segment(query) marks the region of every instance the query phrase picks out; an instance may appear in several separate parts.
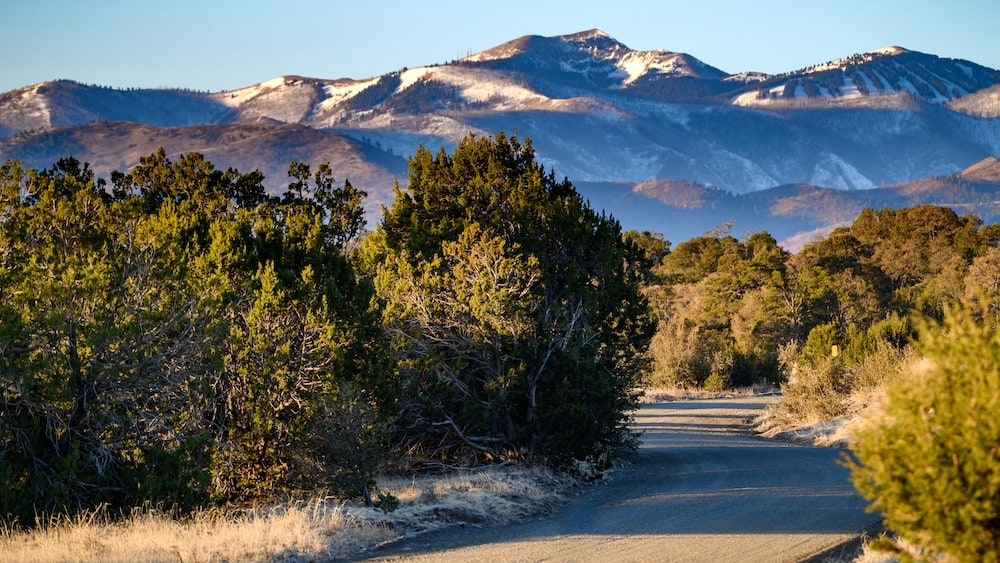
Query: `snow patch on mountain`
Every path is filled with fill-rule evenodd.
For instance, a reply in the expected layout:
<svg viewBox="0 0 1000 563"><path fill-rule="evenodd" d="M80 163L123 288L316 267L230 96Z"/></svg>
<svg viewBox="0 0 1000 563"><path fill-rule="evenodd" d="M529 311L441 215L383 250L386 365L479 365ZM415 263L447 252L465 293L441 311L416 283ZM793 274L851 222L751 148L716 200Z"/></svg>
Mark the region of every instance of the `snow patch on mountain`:
<svg viewBox="0 0 1000 563"><path fill-rule="evenodd" d="M854 167L837 155L829 153L821 153L814 167L813 172L807 183L819 186L845 186L851 189L870 189L878 186Z"/></svg>
<svg viewBox="0 0 1000 563"><path fill-rule="evenodd" d="M720 179L739 178L740 188L733 190L737 193L744 193L766 189L782 183L759 164L748 158L729 150L720 147L718 151L718 160L711 165L720 173Z"/></svg>
<svg viewBox="0 0 1000 563"><path fill-rule="evenodd" d="M752 83L757 82L762 82L771 79L772 75L766 73L754 71L746 71L729 75L723 78L723 81L730 82Z"/></svg>
<svg viewBox="0 0 1000 563"><path fill-rule="evenodd" d="M599 29L593 29L573 34L556 37L567 43L576 45L578 49L588 53L596 59L607 60L619 59L625 55L632 52L630 48L619 42L606 33Z"/></svg>
<svg viewBox="0 0 1000 563"><path fill-rule="evenodd" d="M656 72L662 74L678 76L689 76L693 74L680 55L664 51L645 51L639 52L633 51L622 57L617 64L626 74L624 84L630 84L651 72Z"/></svg>
<svg viewBox="0 0 1000 563"><path fill-rule="evenodd" d="M416 85L422 81L432 81L450 86L464 102L494 111L551 111L565 113L606 114L621 114L612 103L598 98L586 96L578 96L563 98L550 98L530 88L521 80L510 75L486 69L448 66L416 68L403 73L401 85L396 90L397 94Z"/></svg>
<svg viewBox="0 0 1000 563"><path fill-rule="evenodd" d="M489 135L490 132L470 128L468 124L449 117L438 115L428 117L419 130L425 134L431 135L436 138L445 139L457 143L460 139L465 137L469 133L476 133L483 136Z"/></svg>
<svg viewBox="0 0 1000 563"><path fill-rule="evenodd" d="M45 87L45 83L40 83L4 94L0 97L4 110L0 115L0 133L7 135L22 131L44 128L50 126L52 119L52 113L48 97L38 92Z"/></svg>
<svg viewBox="0 0 1000 563"><path fill-rule="evenodd" d="M596 39L615 41L609 34L597 28L596 28L572 34L565 35L561 37L571 41L575 41L583 43Z"/></svg>
<svg viewBox="0 0 1000 563"><path fill-rule="evenodd" d="M432 73L432 69L429 67L418 67L420 68L409 69L402 72L400 76L401 82L395 93L399 93L409 88L422 79Z"/></svg>
<svg viewBox="0 0 1000 563"><path fill-rule="evenodd" d="M266 93L282 88L285 84L286 80L284 76L280 76L264 82L240 89L219 92L211 96L223 104L233 108L237 108L250 101Z"/></svg>
<svg viewBox="0 0 1000 563"><path fill-rule="evenodd" d="M758 86L750 86L733 96L732 103L739 106L766 106L790 102L797 103L807 99L814 103L840 103L886 96L903 96L937 104L944 104L995 84L1000 78L1000 72L965 61L942 58L892 46L874 51L850 56L767 79ZM884 105L875 99L874 104Z"/></svg>
<svg viewBox="0 0 1000 563"><path fill-rule="evenodd" d="M910 51L902 47L898 46L888 46L871 52L872 54L881 55L899 55Z"/></svg>
<svg viewBox="0 0 1000 563"><path fill-rule="evenodd" d="M766 89L748 91L738 95L731 101L733 105L741 107L753 107L765 105L778 101L778 96L784 92L784 85L777 85Z"/></svg>
<svg viewBox="0 0 1000 563"><path fill-rule="evenodd" d="M327 110L347 100L352 98L378 82L381 77L376 77L365 80L346 80L336 81L324 86L324 91L326 98L320 103L320 110Z"/></svg>
<svg viewBox="0 0 1000 563"><path fill-rule="evenodd" d="M439 67L428 73L433 78L456 88L465 101L477 103L490 102L492 109L505 111L529 107L533 108L550 103L551 99L527 87L510 76L486 70L474 69L463 69L451 67Z"/></svg>
<svg viewBox="0 0 1000 563"><path fill-rule="evenodd" d="M1000 84L968 95L953 101L948 104L949 109L961 112L968 115L985 118L995 118L1000 117Z"/></svg>

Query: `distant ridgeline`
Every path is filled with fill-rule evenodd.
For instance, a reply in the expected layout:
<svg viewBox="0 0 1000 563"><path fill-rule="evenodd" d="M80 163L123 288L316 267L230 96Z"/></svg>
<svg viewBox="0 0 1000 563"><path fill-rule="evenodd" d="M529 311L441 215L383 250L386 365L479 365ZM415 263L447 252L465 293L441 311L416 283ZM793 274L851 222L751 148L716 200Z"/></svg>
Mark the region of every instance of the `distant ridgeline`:
<svg viewBox="0 0 1000 563"><path fill-rule="evenodd" d="M213 92L173 89L112 89L62 80L32 85L0 95L0 160L19 159L29 166L44 167L67 155L89 163L99 176L133 167L140 157L163 147L172 157L195 150L221 167L263 171L271 194L284 191L288 162L330 162L337 174L369 192L366 209L372 221L392 199L395 182L406 188L406 159L422 147L451 149L470 132L486 137L505 132L532 139L539 161L559 177L567 177L593 202L632 227L661 231L674 240L695 236L727 223L737 232L771 230L786 242L849 220L860 208L939 203L993 217L988 202L993 181L968 180L962 171L1000 152L1000 72L969 61L889 47L772 76L748 70L729 73L685 53L632 49L597 29L557 37L524 36L463 58L361 79L282 76L236 90Z"/></svg>

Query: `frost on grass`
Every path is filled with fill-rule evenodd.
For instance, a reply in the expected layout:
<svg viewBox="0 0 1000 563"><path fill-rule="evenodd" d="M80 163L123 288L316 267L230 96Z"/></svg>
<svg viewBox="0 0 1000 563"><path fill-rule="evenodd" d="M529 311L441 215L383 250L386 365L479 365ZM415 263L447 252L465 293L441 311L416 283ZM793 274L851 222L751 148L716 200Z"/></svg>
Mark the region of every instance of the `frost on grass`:
<svg viewBox="0 0 1000 563"><path fill-rule="evenodd" d="M71 521L58 522L28 533L6 533L0 541L0 561L38 562L45 561L240 561L276 560L299 558L328 558L358 550L370 544L386 541L392 533L388 528L349 517L342 504L316 500L312 503L249 511L239 515L207 513L183 521L155 511L137 513L125 522L109 522L105 519L84 517Z"/></svg>
<svg viewBox="0 0 1000 563"><path fill-rule="evenodd" d="M266 561L326 559L348 557L373 547L443 527L458 525L496 525L514 522L552 512L563 500L573 480L533 468L491 468L433 477L387 478L381 482L377 492L395 497L400 503L392 512L331 499L321 499L233 513L208 512L182 520L154 510L136 512L124 522L111 522L100 513L59 521L30 532L0 529L0 563L96 560L105 561Z"/></svg>
<svg viewBox="0 0 1000 563"><path fill-rule="evenodd" d="M412 535L451 525L500 525L519 521L536 516L551 513L562 501L571 483L571 479L541 470L521 468L492 468L452 474L432 479L398 479L381 482L379 490L392 495L399 500L399 508L386 514L374 508L354 507L349 511L357 518L389 527L397 532L400 537Z"/></svg>

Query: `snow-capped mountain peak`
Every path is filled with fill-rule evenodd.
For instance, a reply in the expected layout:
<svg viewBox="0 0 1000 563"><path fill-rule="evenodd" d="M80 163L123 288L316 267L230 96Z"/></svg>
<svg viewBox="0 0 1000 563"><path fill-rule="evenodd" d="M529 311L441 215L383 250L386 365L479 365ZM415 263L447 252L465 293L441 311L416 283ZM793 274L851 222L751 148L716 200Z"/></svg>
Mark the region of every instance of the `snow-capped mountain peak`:
<svg viewBox="0 0 1000 563"><path fill-rule="evenodd" d="M592 29L587 31L556 37L571 46L588 53L593 57L604 60L611 60L620 58L633 50L599 29Z"/></svg>
<svg viewBox="0 0 1000 563"><path fill-rule="evenodd" d="M899 46L891 45L871 52L875 54L890 55L898 55L903 54L910 51L904 48Z"/></svg>
<svg viewBox="0 0 1000 563"><path fill-rule="evenodd" d="M609 62L624 73L622 86L631 84L643 77L652 74L673 77L685 77L719 79L725 76L724 73L687 54L662 49L648 50L633 50L599 29L594 29L586 31L558 37L568 44L577 45L579 49L591 55L596 59Z"/></svg>
<svg viewBox="0 0 1000 563"><path fill-rule="evenodd" d="M339 157L341 178L368 178L370 191L391 198L394 175L405 173L405 158L421 145L434 149L451 146L470 132L487 135L503 131L532 139L541 163L576 182L636 183L657 179L683 179L729 192L743 193L799 182L858 190L925 176L950 174L1000 150L1000 70L890 46L776 76L747 72L729 75L687 54L661 49L635 51L599 29L550 37L526 35L457 61L420 66L363 79L330 79L283 75L243 88L213 93L179 90L112 89L67 81L47 82L0 95L0 155L45 167L66 154L104 164L105 169L124 169L161 145L210 153L217 164L258 167L283 181L276 159L312 162ZM174 139L172 128L187 128Z"/></svg>
<svg viewBox="0 0 1000 563"><path fill-rule="evenodd" d="M662 79L687 78L719 80L725 77L725 73L687 54L660 49L643 51L631 49L599 28L576 33L552 37L525 36L472 55L463 59L462 63L479 65L499 70L514 70L522 74L528 68L545 75L550 81L611 90L626 89L641 82L655 82Z"/></svg>
<svg viewBox="0 0 1000 563"><path fill-rule="evenodd" d="M570 34L559 36L568 41L586 42L591 41L610 41L615 43L619 43L608 34L602 30L597 28L592 29Z"/></svg>
<svg viewBox="0 0 1000 563"><path fill-rule="evenodd" d="M597 60L612 60L631 52L630 48L616 40L606 33L598 29L593 29L588 31L552 37L546 37L535 35L526 35L463 58L463 62L482 62L512 59L523 56L539 59L585 54Z"/></svg>

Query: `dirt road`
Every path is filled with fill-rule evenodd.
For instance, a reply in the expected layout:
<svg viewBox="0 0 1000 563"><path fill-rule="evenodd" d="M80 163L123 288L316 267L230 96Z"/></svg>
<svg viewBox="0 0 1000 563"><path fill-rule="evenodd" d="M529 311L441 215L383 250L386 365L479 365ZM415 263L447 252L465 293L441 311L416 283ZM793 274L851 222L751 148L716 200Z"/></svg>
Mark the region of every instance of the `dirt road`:
<svg viewBox="0 0 1000 563"><path fill-rule="evenodd" d="M643 431L643 443L631 467L613 474L607 482L587 490L554 516L500 528L466 528L445 530L400 543L368 555L375 561L683 561L758 562L803 561L877 526L878 517L864 512L864 503L851 486L847 471L838 465L839 450L794 445L747 436L743 431L746 421L767 404L768 398L748 398L664 403L644 406L636 416L636 426Z"/></svg>

